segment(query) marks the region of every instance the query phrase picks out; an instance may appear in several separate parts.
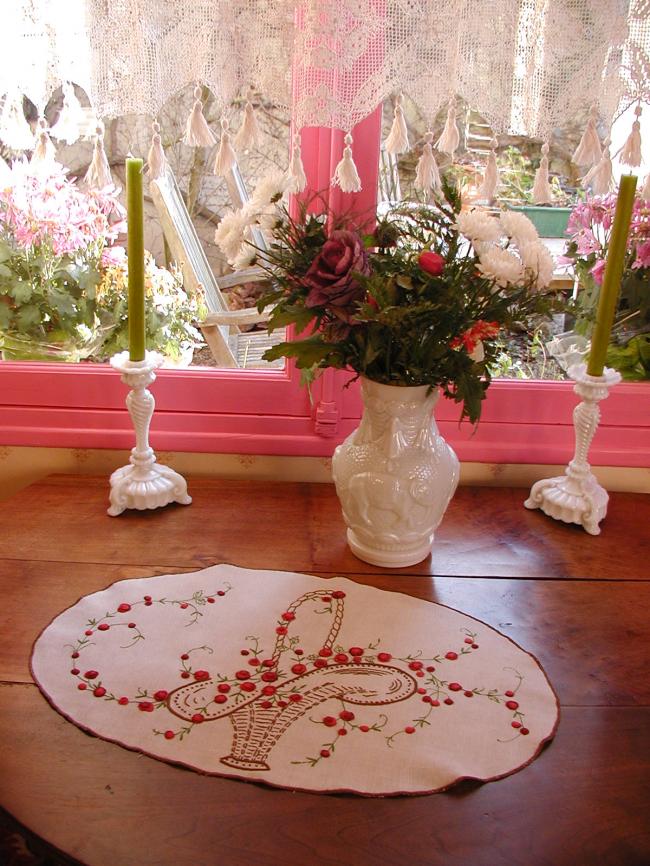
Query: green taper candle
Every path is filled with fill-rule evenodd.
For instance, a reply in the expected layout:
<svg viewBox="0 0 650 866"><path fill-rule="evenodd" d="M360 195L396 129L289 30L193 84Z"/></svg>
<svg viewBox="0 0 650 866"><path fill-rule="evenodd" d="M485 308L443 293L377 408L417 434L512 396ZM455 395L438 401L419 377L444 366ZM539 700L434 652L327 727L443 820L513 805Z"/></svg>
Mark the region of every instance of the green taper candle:
<svg viewBox="0 0 650 866"><path fill-rule="evenodd" d="M128 309L129 355L131 361L144 361L145 355L144 242L143 199L142 177L143 167L143 160L139 158L126 158L127 232L128 278Z"/></svg>
<svg viewBox="0 0 650 866"><path fill-rule="evenodd" d="M620 182L614 219L610 239L603 281L601 286L595 326L592 335L587 370L588 375L602 376L613 322L616 310L627 250L627 240L634 201L637 179L632 175L622 175Z"/></svg>

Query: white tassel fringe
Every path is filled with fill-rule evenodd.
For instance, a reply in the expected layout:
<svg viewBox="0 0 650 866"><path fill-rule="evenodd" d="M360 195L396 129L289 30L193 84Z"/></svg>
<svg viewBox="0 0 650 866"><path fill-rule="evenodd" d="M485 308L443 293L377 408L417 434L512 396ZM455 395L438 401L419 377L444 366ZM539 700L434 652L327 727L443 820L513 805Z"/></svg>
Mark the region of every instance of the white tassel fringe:
<svg viewBox="0 0 650 866"><path fill-rule="evenodd" d="M99 190L114 186L108 161L104 147L103 130L100 125L96 130L92 159L87 171L84 179L89 188Z"/></svg>
<svg viewBox="0 0 650 866"><path fill-rule="evenodd" d="M593 166L581 181L583 188L591 187L591 191L593 195L605 195L610 192L613 180L612 175L612 165L609 150L610 141L608 137L603 144L603 149L601 158L597 165Z"/></svg>
<svg viewBox="0 0 650 866"><path fill-rule="evenodd" d="M396 97L393 123L385 142L385 149L389 154L398 155L407 152L410 148L408 137L408 131L403 111L402 104L403 98L401 94Z"/></svg>
<svg viewBox="0 0 650 866"><path fill-rule="evenodd" d="M62 108L58 119L55 125L51 128L50 132L53 137L70 145L76 142L80 137L81 133L81 129L85 119L85 115L80 103L75 94L73 85L69 82L63 83L63 92L64 96Z"/></svg>
<svg viewBox="0 0 650 866"><path fill-rule="evenodd" d="M35 145L35 137L24 115L22 95L16 94L12 96L7 95L0 116L0 138L11 150L32 150Z"/></svg>
<svg viewBox="0 0 650 866"><path fill-rule="evenodd" d="M352 136L348 133L345 137L345 146L343 152L343 157L336 167L334 176L331 183L339 186L343 192L359 192L361 189L361 184L357 169L353 159L352 148L351 146L353 142Z"/></svg>
<svg viewBox="0 0 650 866"><path fill-rule="evenodd" d="M573 155L572 161L579 166L585 166L592 167L598 164L602 155L602 150L596 127L598 116L598 108L594 103L590 110L590 115L583 135Z"/></svg>
<svg viewBox="0 0 650 866"><path fill-rule="evenodd" d="M481 186L478 191L478 198L490 201L494 199L499 182L499 176L495 149L498 143L494 141L490 152L487 159L485 171Z"/></svg>
<svg viewBox="0 0 650 866"><path fill-rule="evenodd" d="M622 149L620 157L620 162L631 167L638 167L641 163L641 147L640 118L642 110L639 104L635 109L635 121L633 122L632 129Z"/></svg>
<svg viewBox="0 0 650 866"><path fill-rule="evenodd" d="M55 161L56 153L56 149L49 136L44 120L41 119L38 124L38 131L35 145L30 162L30 164L44 163Z"/></svg>
<svg viewBox="0 0 650 866"><path fill-rule="evenodd" d="M455 101L452 97L449 102L446 121L443 131L435 146L440 152L448 154L453 160L454 152L458 149L460 141L460 135L456 124Z"/></svg>
<svg viewBox="0 0 650 866"><path fill-rule="evenodd" d="M301 156L301 151L300 144L297 140L293 147L292 156L289 171L288 191L295 194L303 192L307 185L307 180Z"/></svg>
<svg viewBox="0 0 650 866"><path fill-rule="evenodd" d="M167 163L161 141L160 130L160 125L155 121L152 125L153 133L151 145L147 157L147 169L150 180L155 180L164 176L166 171Z"/></svg>
<svg viewBox="0 0 650 866"><path fill-rule="evenodd" d="M230 141L230 136L228 132L228 122L224 117L221 121L221 138L219 148L215 159L214 170L214 174L223 176L229 172L236 163L236 155Z"/></svg>
<svg viewBox="0 0 650 866"><path fill-rule="evenodd" d="M216 143L216 139L211 131L203 114L203 108L201 100L201 89L198 85L194 91L195 102L187 121L186 128L183 139L183 143L189 146L195 147L204 146L211 146Z"/></svg>
<svg viewBox="0 0 650 866"><path fill-rule="evenodd" d="M249 149L253 147L259 147L261 135L254 108L249 99L245 106L243 122L234 140L234 146L237 151L241 151Z"/></svg>
<svg viewBox="0 0 650 866"><path fill-rule="evenodd" d="M416 189L424 191L430 191L435 195L440 195L442 191L441 180L438 168L432 148L433 133L429 130L425 136L425 142L422 153L418 161L416 168L416 174L414 185Z"/></svg>
<svg viewBox="0 0 650 866"><path fill-rule="evenodd" d="M532 192L533 204L540 205L552 203L552 189L549 180L549 162L548 158L549 146L546 141L541 148L542 156L539 167L536 172Z"/></svg>

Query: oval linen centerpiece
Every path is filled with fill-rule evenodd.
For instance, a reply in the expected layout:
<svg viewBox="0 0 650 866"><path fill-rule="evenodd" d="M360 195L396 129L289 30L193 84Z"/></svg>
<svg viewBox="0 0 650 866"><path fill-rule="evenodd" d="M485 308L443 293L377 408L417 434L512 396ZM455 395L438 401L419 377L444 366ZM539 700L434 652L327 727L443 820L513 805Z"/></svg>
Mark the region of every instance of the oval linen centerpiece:
<svg viewBox="0 0 650 866"><path fill-rule="evenodd" d="M559 718L556 697L538 661L496 630L458 611L401 594L359 585L344 578L321 579L297 573L248 570L221 564L196 572L122 581L82 599L60 615L42 632L33 649L32 670L38 685L55 708L85 731L148 755L207 773L263 782L292 789L329 792L342 791L374 796L436 792L465 777L491 781L526 766L553 735Z"/></svg>

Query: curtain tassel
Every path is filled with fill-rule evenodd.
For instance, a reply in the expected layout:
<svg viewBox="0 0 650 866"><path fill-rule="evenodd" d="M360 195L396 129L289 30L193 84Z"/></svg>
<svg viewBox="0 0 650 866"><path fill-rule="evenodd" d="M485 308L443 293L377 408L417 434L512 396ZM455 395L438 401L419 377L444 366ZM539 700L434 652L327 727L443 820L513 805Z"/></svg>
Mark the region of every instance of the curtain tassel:
<svg viewBox="0 0 650 866"><path fill-rule="evenodd" d="M98 190L102 190L106 188L114 185L107 156L104 147L103 126L97 126L95 135L92 159L89 166L84 179L89 188Z"/></svg>
<svg viewBox="0 0 650 866"><path fill-rule="evenodd" d="M38 123L38 131L35 145L30 162L31 164L51 162L55 160L56 154L56 149L48 133L45 120L41 119Z"/></svg>
<svg viewBox="0 0 650 866"><path fill-rule="evenodd" d="M458 149L460 141L460 136L456 122L455 99L452 97L449 101L448 106L446 122L442 133L435 146L442 153L447 153L453 160L454 152Z"/></svg>
<svg viewBox="0 0 650 866"><path fill-rule="evenodd" d="M591 187L591 191L593 195L605 195L610 192L612 185L612 165L609 150L610 140L608 137L604 142L600 161L588 171L581 181L583 188Z"/></svg>
<svg viewBox="0 0 650 866"><path fill-rule="evenodd" d="M214 174L223 176L229 172L236 163L236 155L233 149L228 131L228 121L223 117L220 124L222 129L220 142L214 165Z"/></svg>
<svg viewBox="0 0 650 866"><path fill-rule="evenodd" d="M539 166L536 172L532 192L533 203L537 205L548 204L552 204L552 189L549 180L549 161L548 157L549 149L549 145L546 141L541 148L542 155Z"/></svg>
<svg viewBox="0 0 650 866"><path fill-rule="evenodd" d="M385 148L388 153L394 155L398 155L406 152L410 149L408 137L408 131L402 105L403 97L400 93L397 97L394 112L394 117L390 132L385 141Z"/></svg>
<svg viewBox="0 0 650 866"><path fill-rule="evenodd" d="M152 125L153 132L151 144L147 158L147 168L150 180L155 180L164 176L167 168L167 163L161 141L160 130L160 126L156 121Z"/></svg>
<svg viewBox="0 0 650 866"><path fill-rule="evenodd" d="M12 96L6 95L0 118L0 138L11 150L32 150L35 145L35 137L24 115L22 95L16 94Z"/></svg>
<svg viewBox="0 0 650 866"><path fill-rule="evenodd" d="M258 147L261 139L261 135L254 108L249 99L245 105L243 122L234 140L234 146L237 151L242 151L247 150L253 147Z"/></svg>
<svg viewBox="0 0 650 866"><path fill-rule="evenodd" d="M55 125L51 128L50 132L53 137L70 145L76 142L80 138L81 132L81 128L85 119L84 113L80 103L76 96L72 83L67 82L63 84L63 105L58 119Z"/></svg>
<svg viewBox="0 0 650 866"><path fill-rule="evenodd" d="M620 162L631 167L638 167L641 162L641 145L640 118L642 111L641 106L637 105L635 109L635 117L630 134L624 144L620 156Z"/></svg>
<svg viewBox="0 0 650 866"><path fill-rule="evenodd" d="M334 176L331 183L339 186L343 192L359 192L361 189L361 183L356 166L353 159L352 148L353 139L350 133L347 133L344 140L345 144L343 152L343 157L336 167Z"/></svg>
<svg viewBox="0 0 650 866"><path fill-rule="evenodd" d="M183 143L189 146L195 147L204 146L211 146L216 143L216 139L211 131L203 114L203 107L201 99L201 87L197 85L194 91L195 100L189 117L188 118L183 139Z"/></svg>
<svg viewBox="0 0 650 866"><path fill-rule="evenodd" d="M601 159L602 151L596 127L598 116L598 109L596 104L593 104L590 110L590 114L582 137L573 155L572 161L579 166L585 166L592 167L597 165Z"/></svg>
<svg viewBox="0 0 650 866"><path fill-rule="evenodd" d="M288 188L289 192L297 194L303 192L307 185L307 180L301 156L301 148L298 140L293 144L292 156L289 171L289 177Z"/></svg>
<svg viewBox="0 0 650 866"><path fill-rule="evenodd" d="M481 186L478 191L478 197L490 202L494 199L499 182L499 176L496 155L496 148L498 144L495 138L492 143L492 147L487 159L485 171Z"/></svg>
<svg viewBox="0 0 650 866"><path fill-rule="evenodd" d="M425 142L422 153L418 161L416 168L416 174L414 185L417 190L430 191L435 195L440 195L442 191L441 181L439 171L432 148L433 133L429 130L425 136Z"/></svg>

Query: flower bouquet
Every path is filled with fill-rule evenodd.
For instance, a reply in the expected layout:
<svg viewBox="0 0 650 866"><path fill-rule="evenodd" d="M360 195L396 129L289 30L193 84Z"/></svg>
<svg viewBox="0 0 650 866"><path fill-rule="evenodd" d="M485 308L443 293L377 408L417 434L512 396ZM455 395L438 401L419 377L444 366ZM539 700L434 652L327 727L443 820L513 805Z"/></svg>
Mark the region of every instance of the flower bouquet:
<svg viewBox="0 0 650 866"><path fill-rule="evenodd" d="M102 322L97 314L96 291L99 284L102 254L124 229L124 211L118 202L115 190L83 192L67 177L63 168L54 162L45 166L17 162L0 189L0 347L5 358L23 358L76 361L89 356L101 345L110 322Z"/></svg>
<svg viewBox="0 0 650 866"><path fill-rule="evenodd" d="M606 360L607 366L614 368L627 380L642 380L650 377L650 203L637 196L634 204L627 244L627 257L623 273L616 317ZM609 245L617 198L616 194L590 197L575 206L569 218L567 247L562 261L573 264L580 288L577 300L578 312L574 329L579 336L588 338L593 328Z"/></svg>
<svg viewBox="0 0 650 866"><path fill-rule="evenodd" d="M502 329L528 321L532 316L549 312L555 302L543 293L553 276L554 262L531 222L519 212L503 212L498 218L479 210L463 212L455 188L445 185L445 198L431 206L397 208L378 221L373 233L361 234L348 223L308 214L296 222L283 213L273 224L274 241L259 263L269 271L276 288L259 301L260 310L272 304L269 330L293 324L301 335L297 340L280 343L266 352L266 360L291 355L308 380L325 367L348 369L367 379L387 385L440 387L445 395L462 404L462 416L477 423L481 412L481 402L490 383L490 366L498 351L494 341Z"/></svg>

